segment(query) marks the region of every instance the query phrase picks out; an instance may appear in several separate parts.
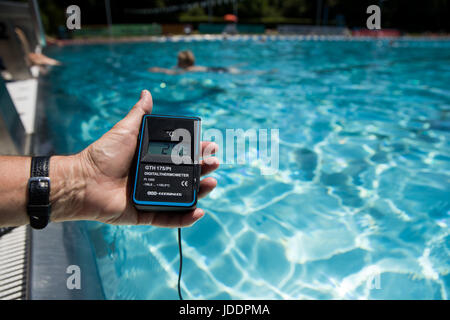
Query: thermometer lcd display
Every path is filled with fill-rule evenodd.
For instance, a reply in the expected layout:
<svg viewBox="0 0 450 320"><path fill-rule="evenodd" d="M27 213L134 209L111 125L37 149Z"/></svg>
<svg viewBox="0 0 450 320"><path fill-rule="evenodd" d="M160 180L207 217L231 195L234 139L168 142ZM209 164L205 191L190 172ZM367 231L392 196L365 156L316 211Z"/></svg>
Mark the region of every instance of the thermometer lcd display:
<svg viewBox="0 0 450 320"><path fill-rule="evenodd" d="M154 155L169 155L169 157L172 153L173 148L179 143L177 142L162 142L150 141L148 149L148 153ZM181 154L182 153L183 149L180 149ZM179 155L182 156L182 154Z"/></svg>

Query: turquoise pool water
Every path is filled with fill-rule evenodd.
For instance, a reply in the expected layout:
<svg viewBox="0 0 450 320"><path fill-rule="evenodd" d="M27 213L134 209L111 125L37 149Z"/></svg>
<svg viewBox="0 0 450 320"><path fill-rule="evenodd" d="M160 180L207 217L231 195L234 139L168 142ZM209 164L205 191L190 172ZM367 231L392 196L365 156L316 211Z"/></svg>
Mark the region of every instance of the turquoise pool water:
<svg viewBox="0 0 450 320"><path fill-rule="evenodd" d="M125 115L138 98L141 89L150 89L154 98L154 112L162 114L197 115L203 119L203 129L252 128L280 128L280 169L274 176L261 175L258 164L224 165L212 175L220 182L217 189L199 204L208 214L192 227L183 230L184 262L182 289L187 299L404 299L448 299L450 291L450 91L450 42L425 41L268 41L200 41L78 46L48 49L48 54L65 64L49 74L49 103L47 107L50 134L57 152L77 152L95 140ZM105 293L109 299L176 299L178 260L176 230L151 227L112 226L90 222L85 225L91 237ZM171 67L175 62L176 51L189 48L195 53L198 64L213 66L239 65L247 73L239 75L205 73L174 76L147 73L146 68L153 66Z"/></svg>

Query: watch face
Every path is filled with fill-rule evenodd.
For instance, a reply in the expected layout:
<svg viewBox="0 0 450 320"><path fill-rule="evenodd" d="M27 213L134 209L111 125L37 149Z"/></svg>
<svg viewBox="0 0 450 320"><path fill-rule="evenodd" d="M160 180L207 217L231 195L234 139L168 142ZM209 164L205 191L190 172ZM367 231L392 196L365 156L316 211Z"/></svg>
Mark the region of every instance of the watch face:
<svg viewBox="0 0 450 320"><path fill-rule="evenodd" d="M48 188L49 184L49 182L47 181L39 181L38 184L39 187L42 188Z"/></svg>

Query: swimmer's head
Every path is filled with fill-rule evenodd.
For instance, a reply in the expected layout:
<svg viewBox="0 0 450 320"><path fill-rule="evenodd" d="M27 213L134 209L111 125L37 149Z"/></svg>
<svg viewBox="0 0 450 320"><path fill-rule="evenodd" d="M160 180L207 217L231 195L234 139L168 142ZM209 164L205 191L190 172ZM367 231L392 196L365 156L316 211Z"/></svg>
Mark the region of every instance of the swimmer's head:
<svg viewBox="0 0 450 320"><path fill-rule="evenodd" d="M195 58L193 54L190 50L186 50L184 51L180 51L178 54L178 61L177 66L180 68L187 68L193 66L195 63Z"/></svg>

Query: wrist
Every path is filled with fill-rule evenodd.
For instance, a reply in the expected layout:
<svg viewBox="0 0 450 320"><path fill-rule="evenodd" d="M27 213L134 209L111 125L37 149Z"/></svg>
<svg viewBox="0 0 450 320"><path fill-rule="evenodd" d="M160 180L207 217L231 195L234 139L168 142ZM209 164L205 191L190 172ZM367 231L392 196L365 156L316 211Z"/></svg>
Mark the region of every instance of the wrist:
<svg viewBox="0 0 450 320"><path fill-rule="evenodd" d="M82 162L82 158L80 154L76 154L69 156L54 156L50 158L49 173L51 182L50 195L50 202L52 207L50 219L54 222L58 222L70 220L80 220L82 214L86 188L86 180Z"/></svg>

